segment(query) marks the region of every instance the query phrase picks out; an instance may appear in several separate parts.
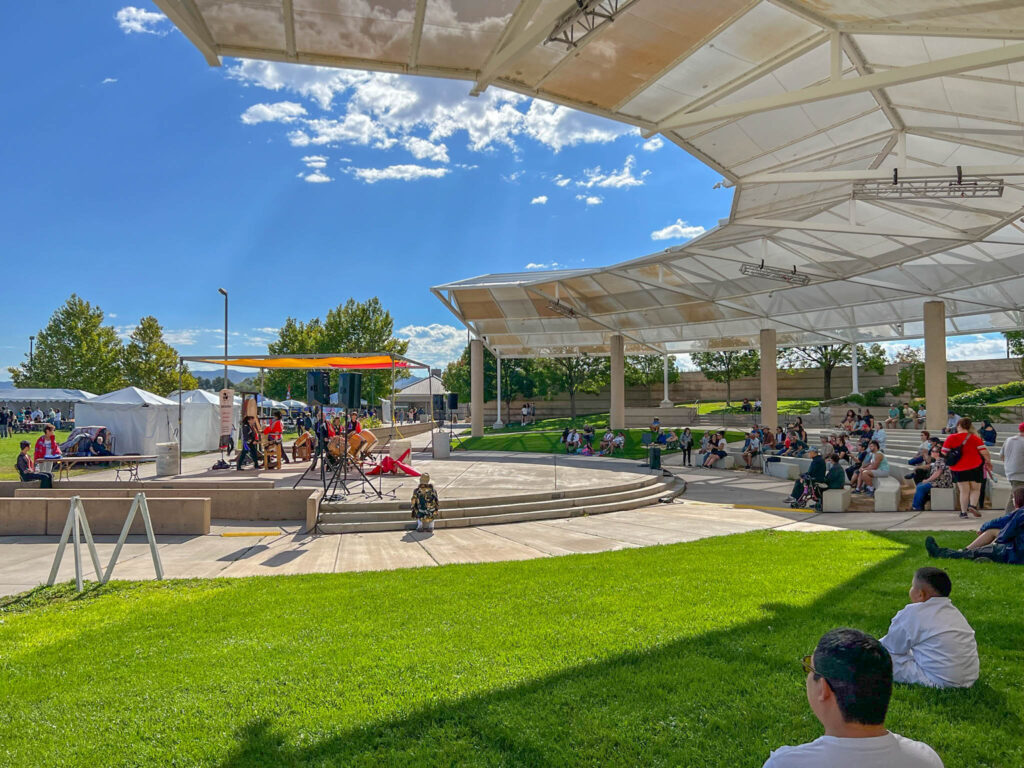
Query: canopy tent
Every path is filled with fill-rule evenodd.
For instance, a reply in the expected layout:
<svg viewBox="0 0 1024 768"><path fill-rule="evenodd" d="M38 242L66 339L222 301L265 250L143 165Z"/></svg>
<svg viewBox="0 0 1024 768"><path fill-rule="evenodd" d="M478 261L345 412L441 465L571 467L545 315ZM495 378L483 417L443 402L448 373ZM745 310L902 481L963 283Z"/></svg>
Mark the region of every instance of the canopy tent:
<svg viewBox="0 0 1024 768"><path fill-rule="evenodd" d="M76 410L76 424L80 426L107 426L113 435L115 452L119 454L133 453L151 455L155 453L157 443L174 441L178 434L178 403L135 387L129 387L78 403Z"/></svg>
<svg viewBox="0 0 1024 768"><path fill-rule="evenodd" d="M400 355L393 355L385 353L358 353L345 355L331 354L243 356L188 357L182 359L191 362L264 369L333 369L350 371L419 368L424 366Z"/></svg>
<svg viewBox="0 0 1024 768"><path fill-rule="evenodd" d="M305 410L308 406L304 403L300 401L293 399L289 399L282 401L282 405L290 411L300 410Z"/></svg>
<svg viewBox="0 0 1024 768"><path fill-rule="evenodd" d="M941 301L947 335L1021 328L1020 296L1024 287L1024 126L1024 3L971 0L922 0L905 4L860 0L722 0L688 3L671 0L558 0L480 3L475 0L415 0L348 5L258 7L235 0L157 0L159 6L213 66L230 56L465 79L474 95L492 85L633 125L646 138L659 134L713 168L734 191L730 216L705 236L647 257L599 269L486 276L438 285L433 293L493 351L506 356L609 354L612 338L624 338L626 353L756 347L761 330L772 329L780 346L921 337L926 300ZM681 220L658 236L683 240L689 233Z"/></svg>
<svg viewBox="0 0 1024 768"><path fill-rule="evenodd" d="M64 417L70 418L74 413L75 405L97 397L93 393L78 389L52 388L5 388L0 390L0 402L6 406L17 407L31 406L46 409L52 408L61 410Z"/></svg>
<svg viewBox="0 0 1024 768"><path fill-rule="evenodd" d="M187 452L218 450L220 443L221 428L219 395L204 390L199 389L181 392L182 419L181 440L181 450ZM235 398L232 416L232 424L236 434L240 425L241 403L240 398ZM178 393L174 392L170 400L176 405Z"/></svg>
<svg viewBox="0 0 1024 768"><path fill-rule="evenodd" d="M285 411L288 407L283 402L275 400L271 398L258 395L256 399L257 399L258 408L269 411L278 410Z"/></svg>

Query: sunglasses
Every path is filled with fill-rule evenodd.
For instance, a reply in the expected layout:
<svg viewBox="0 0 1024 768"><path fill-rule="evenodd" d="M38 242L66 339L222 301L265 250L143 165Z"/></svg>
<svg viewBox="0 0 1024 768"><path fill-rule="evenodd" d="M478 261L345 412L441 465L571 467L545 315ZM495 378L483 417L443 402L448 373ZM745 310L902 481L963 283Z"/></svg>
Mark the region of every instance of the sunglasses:
<svg viewBox="0 0 1024 768"><path fill-rule="evenodd" d="M817 676L819 673L813 668L813 654L807 654L801 658L801 665L805 674L813 674Z"/></svg>

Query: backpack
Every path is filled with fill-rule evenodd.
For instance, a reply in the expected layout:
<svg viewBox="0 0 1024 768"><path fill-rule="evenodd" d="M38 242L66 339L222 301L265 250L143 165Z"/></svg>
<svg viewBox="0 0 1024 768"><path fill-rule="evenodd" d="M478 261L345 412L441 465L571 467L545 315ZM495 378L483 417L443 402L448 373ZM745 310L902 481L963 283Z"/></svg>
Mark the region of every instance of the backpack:
<svg viewBox="0 0 1024 768"><path fill-rule="evenodd" d="M951 467L959 463L963 457L963 448L970 436L968 432L965 437L958 446L953 447L948 450L945 457L947 467Z"/></svg>

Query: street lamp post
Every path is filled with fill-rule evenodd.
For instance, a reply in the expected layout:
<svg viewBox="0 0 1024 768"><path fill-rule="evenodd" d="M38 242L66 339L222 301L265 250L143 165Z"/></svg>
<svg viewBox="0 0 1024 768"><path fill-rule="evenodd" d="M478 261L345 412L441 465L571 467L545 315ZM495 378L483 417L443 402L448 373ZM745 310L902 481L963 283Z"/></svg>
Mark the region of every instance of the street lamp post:
<svg viewBox="0 0 1024 768"><path fill-rule="evenodd" d="M222 288L218 288L218 292L224 296L224 354L225 362L223 379L224 377L223 389L229 388L228 379L228 368L227 364L228 348L228 292Z"/></svg>
<svg viewBox="0 0 1024 768"><path fill-rule="evenodd" d="M34 374L34 335L30 335L30 376Z"/></svg>

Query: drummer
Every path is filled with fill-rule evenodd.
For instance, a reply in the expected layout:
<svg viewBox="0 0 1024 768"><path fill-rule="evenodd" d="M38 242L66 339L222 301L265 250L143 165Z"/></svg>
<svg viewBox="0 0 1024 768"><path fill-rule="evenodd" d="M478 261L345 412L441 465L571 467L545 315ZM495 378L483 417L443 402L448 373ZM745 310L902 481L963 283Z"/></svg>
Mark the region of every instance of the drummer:
<svg viewBox="0 0 1024 768"><path fill-rule="evenodd" d="M263 430L263 434L266 436L268 443L277 443L282 444L281 455L284 463L290 463L286 453L283 448L283 426L281 418L282 414L280 410L275 410L271 421Z"/></svg>
<svg viewBox="0 0 1024 768"><path fill-rule="evenodd" d="M354 410L349 412L347 420L344 427L346 442L350 448L350 454L354 457L358 457L366 444L366 439L362 435L363 428L359 420L357 411Z"/></svg>

